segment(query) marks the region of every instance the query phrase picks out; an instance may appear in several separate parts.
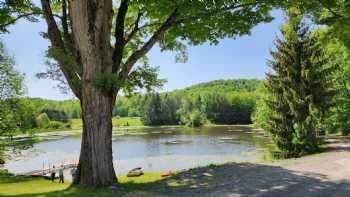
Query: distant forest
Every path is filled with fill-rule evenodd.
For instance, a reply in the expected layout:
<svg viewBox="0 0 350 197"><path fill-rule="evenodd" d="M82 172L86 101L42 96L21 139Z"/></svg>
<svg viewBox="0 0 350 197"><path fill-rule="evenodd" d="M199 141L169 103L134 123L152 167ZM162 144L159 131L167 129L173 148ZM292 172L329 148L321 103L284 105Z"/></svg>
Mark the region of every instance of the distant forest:
<svg viewBox="0 0 350 197"><path fill-rule="evenodd" d="M144 125L170 125L185 124L193 126L198 126L205 123L224 124L251 124L251 116L254 110L257 97L257 88L261 85L261 80L251 79L238 79L236 80L218 80L194 85L184 89L175 90L170 92L156 93L156 92L144 94L135 94L131 96L120 96L117 101L113 110L113 116L120 117L141 117ZM81 118L80 103L76 100L57 101L35 98L24 98L20 101L25 103L27 114L27 127L37 127L38 117L46 119L46 115L50 120L62 122L72 119Z"/></svg>

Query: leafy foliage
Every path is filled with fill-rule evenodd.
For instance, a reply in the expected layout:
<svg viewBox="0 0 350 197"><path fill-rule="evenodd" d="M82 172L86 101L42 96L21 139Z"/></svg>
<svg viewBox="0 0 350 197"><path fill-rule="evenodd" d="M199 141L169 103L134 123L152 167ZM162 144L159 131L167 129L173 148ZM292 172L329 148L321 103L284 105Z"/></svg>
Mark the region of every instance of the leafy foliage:
<svg viewBox="0 0 350 197"><path fill-rule="evenodd" d="M246 0L234 1L185 1L181 0L169 2L164 0L160 1L148 0L144 1L134 0L130 0L127 4L127 8L122 27L117 24L113 24L112 33L115 37L109 39L115 40L114 47L114 53L121 47L122 58L119 65L115 65L116 71L112 73L104 73L102 78L100 73L95 79L97 86L110 91L110 89L117 90L121 89L128 94L140 88L144 88L148 90L157 88L163 84L165 80L157 79L157 68L138 65L147 65L147 59L146 54L157 41L162 51L166 50L177 51L176 61L183 62L187 60L186 44L191 45L198 45L207 42L212 44L216 44L222 39L228 37L233 38L244 35L249 34L252 27L261 22L269 22L273 19L268 13L276 3L272 0L244 1ZM58 23L62 38L65 44L61 50L51 46L48 52L48 57L55 61L48 61L48 71L37 74L41 78L48 78L61 81L60 88L68 84L75 94L79 93L80 86L84 83L79 82L82 78L82 63L79 58L79 52L73 51L79 47L72 47L75 43L66 38L73 37L73 29L70 22L62 16L60 16L61 23ZM65 12L63 1L51 1L51 9L55 16L60 15ZM117 23L117 15L123 11L122 3L128 1L118 1L114 6L114 10L113 23ZM159 31L174 12L177 19L168 25L167 31ZM68 75L62 75L62 69L67 73L73 73L66 79ZM44 34L44 37L52 39L49 34ZM123 32L118 34L119 26ZM124 34L125 38L117 37ZM130 62L135 62L130 65L127 64ZM63 68L69 64L69 68ZM54 38L55 41L61 38ZM123 76L126 72L127 77Z"/></svg>
<svg viewBox="0 0 350 197"><path fill-rule="evenodd" d="M16 97L23 94L23 83L24 77L22 74L15 70L14 66L15 64L14 59L7 55L5 51L5 47L3 43L1 41L0 44L0 79L1 77L0 84L0 100L5 100L11 98Z"/></svg>
<svg viewBox="0 0 350 197"><path fill-rule="evenodd" d="M22 117L21 111L22 107L17 98L23 94L23 75L14 69L14 60L6 54L3 43L0 41L0 79L1 77L0 84L0 136L5 134L10 135L15 132L19 130L19 126L17 121Z"/></svg>
<svg viewBox="0 0 350 197"><path fill-rule="evenodd" d="M325 50L328 56L330 62L338 65L335 71L332 76L334 85L337 91L337 95L334 99L334 105L332 106L330 111L327 115L323 124L323 127L327 129L331 133L340 132L345 135L348 135L350 132L350 124L349 120L350 110L350 85L350 57L349 50L343 43L343 42L336 38L330 33L328 28L321 30L317 31L317 35L319 36L322 41Z"/></svg>
<svg viewBox="0 0 350 197"><path fill-rule="evenodd" d="M98 73L94 81L94 85L99 88L107 92L113 92L118 86L119 82L117 76L113 74L109 73Z"/></svg>
<svg viewBox="0 0 350 197"><path fill-rule="evenodd" d="M346 0L320 0L318 1L301 1L303 6L312 14L316 23L324 25L327 25L328 29L328 33L336 37L349 49L350 47L350 24L349 20L350 16L350 2Z"/></svg>
<svg viewBox="0 0 350 197"><path fill-rule="evenodd" d="M8 31L8 26L15 23L18 19L24 18L30 21L37 21L34 17L35 14L39 14L40 10L36 7L34 5L31 0L8 0L4 1L0 1L0 34L3 33L7 33Z"/></svg>
<svg viewBox="0 0 350 197"><path fill-rule="evenodd" d="M36 116L36 121L37 125L41 128L49 128L50 122L50 120L47 114L45 113L41 113L37 118Z"/></svg>
<svg viewBox="0 0 350 197"><path fill-rule="evenodd" d="M130 74L128 78L128 81L121 85L122 89L125 93L130 95L131 94L137 91L137 90L144 89L149 92L162 87L167 81L164 79L159 79L158 75L159 67L152 67L148 65L142 65L144 66L139 66L134 69Z"/></svg>

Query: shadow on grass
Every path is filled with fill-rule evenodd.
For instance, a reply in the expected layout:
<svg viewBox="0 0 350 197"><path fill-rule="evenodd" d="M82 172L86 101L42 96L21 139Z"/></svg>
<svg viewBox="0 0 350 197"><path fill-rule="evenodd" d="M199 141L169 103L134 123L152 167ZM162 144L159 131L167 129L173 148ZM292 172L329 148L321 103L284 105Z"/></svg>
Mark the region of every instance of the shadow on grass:
<svg viewBox="0 0 350 197"><path fill-rule="evenodd" d="M74 196L107 196L131 196L135 197L142 196L190 196L201 196L199 197L213 196L217 197L222 196L252 196L256 195L263 196L301 196L305 197L312 196L350 196L350 182L333 182L326 180L324 175L311 173L303 174L297 172L274 166L257 164L243 163L234 163L217 166L212 165L208 167L197 168L182 172L172 177L148 183L137 183L137 178L128 182L121 183L117 187L118 191L108 188L92 188L72 186L64 190L52 192L21 195L16 196Z"/></svg>

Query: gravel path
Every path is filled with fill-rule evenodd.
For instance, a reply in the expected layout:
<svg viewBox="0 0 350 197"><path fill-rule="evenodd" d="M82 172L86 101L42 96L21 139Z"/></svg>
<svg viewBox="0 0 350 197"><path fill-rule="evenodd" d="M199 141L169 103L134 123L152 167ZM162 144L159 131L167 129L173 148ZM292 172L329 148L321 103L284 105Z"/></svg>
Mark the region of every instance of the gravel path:
<svg viewBox="0 0 350 197"><path fill-rule="evenodd" d="M198 196L203 197L239 197L243 196L256 197L282 197L280 196L292 197L350 197L350 141L343 139L327 140L331 149L329 152L301 158L279 161L267 164L235 163L218 166L193 169L179 174L171 178L147 185L142 192L127 193L125 196L140 196L173 197L177 196L186 197Z"/></svg>

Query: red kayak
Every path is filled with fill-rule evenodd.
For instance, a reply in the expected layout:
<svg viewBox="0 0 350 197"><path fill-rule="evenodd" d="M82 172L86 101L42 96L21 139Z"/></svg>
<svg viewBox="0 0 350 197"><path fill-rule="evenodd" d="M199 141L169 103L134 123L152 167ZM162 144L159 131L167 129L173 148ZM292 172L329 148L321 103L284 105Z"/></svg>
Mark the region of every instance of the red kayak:
<svg viewBox="0 0 350 197"><path fill-rule="evenodd" d="M160 176L165 177L172 176L175 174L173 172L169 170L170 171L166 171L160 174L162 175Z"/></svg>

